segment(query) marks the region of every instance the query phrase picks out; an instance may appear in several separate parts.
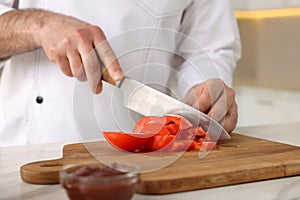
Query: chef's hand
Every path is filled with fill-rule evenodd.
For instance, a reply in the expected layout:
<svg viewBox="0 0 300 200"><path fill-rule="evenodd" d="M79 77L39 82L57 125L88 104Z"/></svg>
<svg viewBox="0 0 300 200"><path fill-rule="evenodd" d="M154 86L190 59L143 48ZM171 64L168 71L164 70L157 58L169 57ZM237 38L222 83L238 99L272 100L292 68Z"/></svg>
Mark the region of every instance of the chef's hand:
<svg viewBox="0 0 300 200"><path fill-rule="evenodd" d="M41 22L35 38L38 43L45 51L50 61L57 63L60 68L65 75L75 77L80 81L84 81L88 80L90 86L93 92L97 94L101 92L102 88L101 76L109 82L114 82L122 79L123 75L122 71L114 53L109 45L103 32L99 27L84 22L72 17L45 11L41 11L37 17L40 17ZM97 57L97 52L106 67L105 76L101 71ZM96 46L96 52L94 49Z"/></svg>
<svg viewBox="0 0 300 200"><path fill-rule="evenodd" d="M210 79L203 83L195 86L190 90L182 101L209 115L223 126L229 133L233 131L236 126L237 122L238 115L237 106L235 99L235 93L233 89L228 87L221 79Z"/></svg>

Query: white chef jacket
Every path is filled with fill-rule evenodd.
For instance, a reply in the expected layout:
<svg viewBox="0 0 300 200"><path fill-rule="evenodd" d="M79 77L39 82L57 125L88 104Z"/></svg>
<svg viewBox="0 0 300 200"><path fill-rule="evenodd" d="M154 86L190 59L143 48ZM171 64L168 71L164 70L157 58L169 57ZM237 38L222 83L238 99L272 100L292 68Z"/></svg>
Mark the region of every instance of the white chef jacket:
<svg viewBox="0 0 300 200"><path fill-rule="evenodd" d="M187 91L194 85L211 78L221 78L230 86L235 65L240 56L240 38L231 5L229 0L90 0L84 1L62 0L19 0L19 9L34 8L39 8L70 15L98 26L103 30L120 61L122 69L126 75L148 84L170 88L178 88L175 92L178 98L182 98ZM111 85L105 83L102 93L98 95L93 95L86 84L64 75L55 63L50 62L42 49L32 51L13 56L6 61L0 83L0 146L54 142L69 142L96 139L102 139L101 131L129 131L134 114L130 114L122 105L122 95ZM13 0L0 0L0 14L12 10Z"/></svg>

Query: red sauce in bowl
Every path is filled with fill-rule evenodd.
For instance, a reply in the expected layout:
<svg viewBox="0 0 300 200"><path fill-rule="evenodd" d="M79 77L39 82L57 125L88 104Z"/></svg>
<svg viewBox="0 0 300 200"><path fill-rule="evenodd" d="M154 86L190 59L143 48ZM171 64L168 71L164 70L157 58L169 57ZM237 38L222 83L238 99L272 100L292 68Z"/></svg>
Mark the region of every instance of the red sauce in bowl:
<svg viewBox="0 0 300 200"><path fill-rule="evenodd" d="M67 166L62 169L60 173L61 183L64 188L65 188L70 199L75 200L92 200L96 199L115 200L130 200L135 192L135 186L137 182L138 178L137 170L137 166L128 164L120 164L113 163L110 167L100 164L76 164Z"/></svg>

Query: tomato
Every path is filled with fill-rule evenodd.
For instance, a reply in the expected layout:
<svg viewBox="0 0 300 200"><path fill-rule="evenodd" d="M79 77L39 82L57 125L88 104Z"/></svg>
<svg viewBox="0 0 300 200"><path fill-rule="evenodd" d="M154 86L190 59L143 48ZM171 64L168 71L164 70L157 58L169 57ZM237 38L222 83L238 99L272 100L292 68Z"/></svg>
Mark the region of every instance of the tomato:
<svg viewBox="0 0 300 200"><path fill-rule="evenodd" d="M171 151L182 151L189 150L191 145L194 141L190 140L175 140L172 146Z"/></svg>
<svg viewBox="0 0 300 200"><path fill-rule="evenodd" d="M169 134L169 132L167 128L165 126L165 122L166 124L167 120L165 117L153 116L147 116L138 121L135 126L133 130L133 133L146 133L154 135L157 134Z"/></svg>
<svg viewBox="0 0 300 200"><path fill-rule="evenodd" d="M186 129L192 127L192 124L185 118L181 116L177 115L166 115L165 117L167 121L165 125L174 124L178 125L179 130Z"/></svg>
<svg viewBox="0 0 300 200"><path fill-rule="evenodd" d="M192 127L192 125L188 120L183 117L176 115L168 115L166 116L148 116L143 118L136 123L136 125L133 130L134 133L150 133L154 135L155 134L170 134L174 135L179 131L177 130L185 129L191 127Z"/></svg>
<svg viewBox="0 0 300 200"><path fill-rule="evenodd" d="M152 136L148 134L145 134L129 133L119 132L103 132L104 137L105 137L108 142L119 150L132 151L139 148L145 144L149 139Z"/></svg>
<svg viewBox="0 0 300 200"><path fill-rule="evenodd" d="M164 150L172 149L170 148L173 146L171 146L174 141L175 137L174 135L157 134L153 136L145 143L145 144L144 148L151 151Z"/></svg>
<svg viewBox="0 0 300 200"><path fill-rule="evenodd" d="M203 141L201 147L204 151L208 151L212 150L216 148L216 142L212 141Z"/></svg>
<svg viewBox="0 0 300 200"><path fill-rule="evenodd" d="M208 132L206 132L201 128L203 127L195 127L197 128L196 132L196 136L200 137L198 136L202 137L206 137L207 133Z"/></svg>
<svg viewBox="0 0 300 200"><path fill-rule="evenodd" d="M143 118L137 122L133 130L133 133L113 132L105 132L103 133L106 139L115 147L121 150L132 151L136 152L155 151L182 151L186 150L193 151L198 151L202 148L207 151L213 149L217 143L209 141L209 134L200 127L193 127L189 121L183 117L176 115L168 115L166 116L148 116Z"/></svg>
<svg viewBox="0 0 300 200"><path fill-rule="evenodd" d="M133 130L133 132L151 133L153 135L148 141L145 145L144 148L149 150L151 151L171 149L171 144L175 138L179 130L184 129L186 129L192 127L192 125L188 120L183 117L176 115L168 115L166 116L151 116L145 117L138 121L136 125ZM166 146L169 145L168 147Z"/></svg>
<svg viewBox="0 0 300 200"><path fill-rule="evenodd" d="M199 151L201 147L202 143L200 142L192 141L192 142L189 147L188 150L189 151Z"/></svg>

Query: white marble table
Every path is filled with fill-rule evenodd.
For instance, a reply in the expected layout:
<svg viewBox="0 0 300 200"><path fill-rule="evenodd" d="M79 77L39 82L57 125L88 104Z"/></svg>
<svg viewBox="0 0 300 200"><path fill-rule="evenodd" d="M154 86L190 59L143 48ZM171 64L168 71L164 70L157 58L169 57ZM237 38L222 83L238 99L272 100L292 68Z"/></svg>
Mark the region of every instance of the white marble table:
<svg viewBox="0 0 300 200"><path fill-rule="evenodd" d="M0 148L0 199L12 200L19 199L26 199L30 200L41 199L46 200L69 199L60 185L34 185L25 183L20 179L19 168L22 164L43 159L53 159L61 156L61 149L64 144L45 144L41 145L34 145L10 147ZM254 199L271 200L295 200L300 199L300 176L284 178L230 186L187 192L165 195L143 195L135 194L133 200L153 200L157 199L176 200L187 199L226 200L250 200ZM294 124L250 127L238 128L235 132L241 133L248 135L285 143L300 146L300 123L292 123Z"/></svg>

